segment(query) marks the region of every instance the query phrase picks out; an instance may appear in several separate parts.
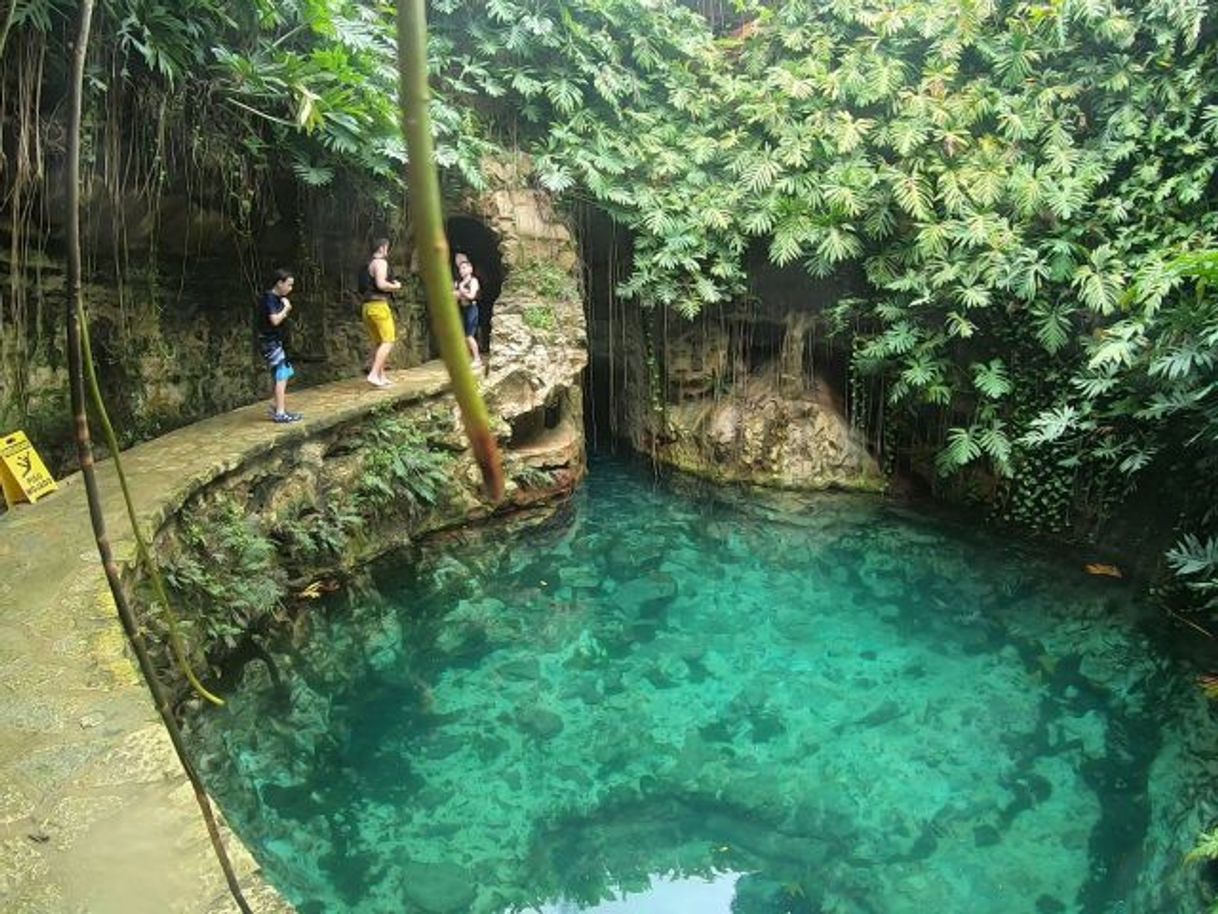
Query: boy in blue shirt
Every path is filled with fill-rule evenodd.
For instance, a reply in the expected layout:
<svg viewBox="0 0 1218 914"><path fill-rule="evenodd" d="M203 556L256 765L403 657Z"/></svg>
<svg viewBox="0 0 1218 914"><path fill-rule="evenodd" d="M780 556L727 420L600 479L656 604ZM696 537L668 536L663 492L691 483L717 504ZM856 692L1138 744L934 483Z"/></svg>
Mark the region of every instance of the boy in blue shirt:
<svg viewBox="0 0 1218 914"><path fill-rule="evenodd" d="M287 412L285 403L287 382L294 374L294 369L287 357L285 349L286 329L282 326L292 309L292 305L286 296L293 290L294 276L290 271L278 268L273 275L273 286L261 295L259 306L259 349L271 373L274 384L273 402L270 408L271 420L277 423L290 423L300 421L303 414Z"/></svg>

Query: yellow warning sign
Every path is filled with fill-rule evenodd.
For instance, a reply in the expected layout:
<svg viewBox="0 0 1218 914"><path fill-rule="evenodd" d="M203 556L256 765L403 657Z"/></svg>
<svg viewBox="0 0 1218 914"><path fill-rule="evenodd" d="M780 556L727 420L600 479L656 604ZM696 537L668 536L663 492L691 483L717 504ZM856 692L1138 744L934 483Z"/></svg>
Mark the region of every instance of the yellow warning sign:
<svg viewBox="0 0 1218 914"><path fill-rule="evenodd" d="M17 431L0 439L0 479L5 499L10 507L23 500L32 503L57 489L55 481L22 431Z"/></svg>

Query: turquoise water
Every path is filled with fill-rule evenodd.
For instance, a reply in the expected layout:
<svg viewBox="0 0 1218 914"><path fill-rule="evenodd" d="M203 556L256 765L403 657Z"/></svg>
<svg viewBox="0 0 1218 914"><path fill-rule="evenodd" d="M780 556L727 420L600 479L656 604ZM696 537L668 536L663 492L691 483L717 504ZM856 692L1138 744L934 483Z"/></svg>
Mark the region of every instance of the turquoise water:
<svg viewBox="0 0 1218 914"><path fill-rule="evenodd" d="M594 462L588 484L557 517L533 526L456 534L374 566L344 594L312 604L301 625L268 648L274 663L250 662L226 709L194 721L192 738L212 791L272 879L304 914L539 911L545 914L847 914L1192 911L1198 871L1179 865L1195 838L1180 792L1198 776L1185 744L1208 715L1188 670L1164 657L1130 588L972 530L918 518L871 498L721 491L609 460Z"/></svg>

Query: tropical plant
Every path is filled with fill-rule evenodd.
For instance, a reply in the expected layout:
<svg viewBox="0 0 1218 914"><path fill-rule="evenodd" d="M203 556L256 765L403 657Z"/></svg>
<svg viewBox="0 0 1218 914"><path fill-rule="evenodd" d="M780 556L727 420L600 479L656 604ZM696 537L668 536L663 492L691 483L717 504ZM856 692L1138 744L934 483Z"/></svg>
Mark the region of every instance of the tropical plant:
<svg viewBox="0 0 1218 914"><path fill-rule="evenodd" d="M431 449L423 432L416 426L396 417L388 416L376 420L360 435L358 446L367 454L357 482L356 497L373 514L382 514L393 509L400 498L417 510L436 505L451 491L453 484L451 457L442 451Z"/></svg>
<svg viewBox="0 0 1218 914"><path fill-rule="evenodd" d="M1065 445L1081 459L1116 472L1130 486L1160 468L1186 484L1191 498L1179 503L1182 537L1165 557L1183 590L1205 609L1218 610L1218 492L1213 481L1218 464L1218 299L1211 284L1218 278L1218 252L1210 251L1182 256L1145 270L1135 278L1121 303L1120 318L1099 330L1085 344L1086 359L1061 395L1061 400L1035 417L1024 438L1029 444Z"/></svg>

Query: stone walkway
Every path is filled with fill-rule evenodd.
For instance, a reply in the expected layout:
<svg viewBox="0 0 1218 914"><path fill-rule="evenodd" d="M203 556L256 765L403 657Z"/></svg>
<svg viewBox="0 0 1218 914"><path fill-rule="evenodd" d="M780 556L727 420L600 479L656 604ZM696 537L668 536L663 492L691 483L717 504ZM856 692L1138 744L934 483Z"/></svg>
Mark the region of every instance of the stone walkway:
<svg viewBox="0 0 1218 914"><path fill-rule="evenodd" d="M128 651L98 561L79 474L60 481L60 490L33 506L21 505L0 517L0 910L8 914L200 914L236 910L225 889L192 794ZM343 381L290 393L289 408L305 413L305 422L280 426L268 421L264 402L194 424L124 452L124 462L144 529L153 530L198 488L294 436L303 437L392 403L420 399L443 392L448 382L442 363L435 362L392 374L396 386L379 392L360 380ZM98 465L108 529L118 557L131 557L134 548L110 461ZM236 841L229 843L256 912L291 910L258 879L252 859Z"/></svg>

